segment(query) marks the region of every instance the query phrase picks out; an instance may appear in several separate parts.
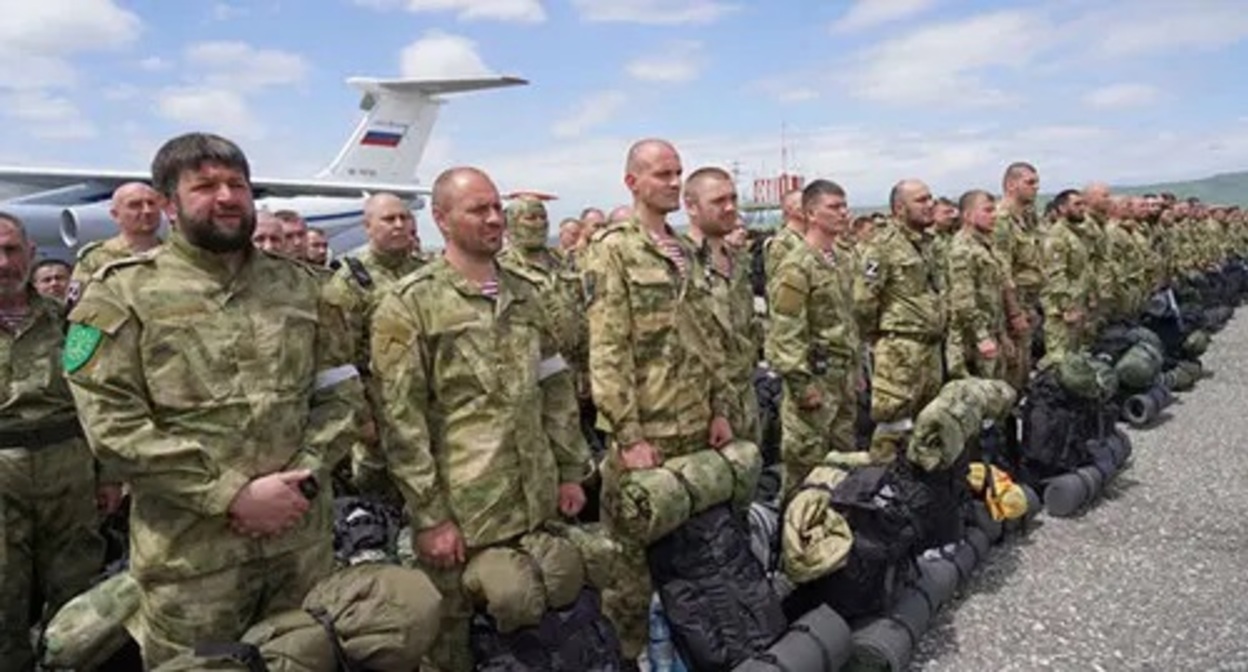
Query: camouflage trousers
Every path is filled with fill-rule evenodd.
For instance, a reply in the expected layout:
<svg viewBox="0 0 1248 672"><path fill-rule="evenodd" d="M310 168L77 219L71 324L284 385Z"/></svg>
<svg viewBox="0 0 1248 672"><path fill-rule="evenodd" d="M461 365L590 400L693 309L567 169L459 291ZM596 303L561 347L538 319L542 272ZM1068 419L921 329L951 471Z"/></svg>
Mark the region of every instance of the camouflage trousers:
<svg viewBox="0 0 1248 672"><path fill-rule="evenodd" d="M82 439L74 439L38 449L0 448L0 584L0 671L29 670L35 665L30 640L32 626L53 616L60 607L88 587L104 568L105 542L98 532L99 517L95 504L96 478L93 456Z"/></svg>
<svg viewBox="0 0 1248 672"><path fill-rule="evenodd" d="M235 642L255 623L284 611L301 608L302 601L315 584L332 573L334 560L331 540L327 537L324 541L299 550L271 557L257 559L202 576L167 583L140 580L139 640L146 669L151 669L181 654L189 653L201 642Z"/></svg>
<svg viewBox="0 0 1248 672"><path fill-rule="evenodd" d="M1079 352L1090 345L1088 330L1084 323L1071 324L1065 321L1061 313L1048 313L1045 318L1044 331L1045 357L1039 365L1043 368L1059 361L1068 354Z"/></svg>
<svg viewBox="0 0 1248 672"><path fill-rule="evenodd" d="M759 403L752 379L734 382L731 396L728 420L733 431L734 437L757 444L761 443L761 423Z"/></svg>
<svg viewBox="0 0 1248 672"><path fill-rule="evenodd" d="M998 345L998 355L990 359L983 356L978 349L978 343L973 336L961 333L950 333L946 343L945 352L948 376L951 379L974 377L987 379L1004 380L1007 366L1006 349L1007 337L1001 334L992 336ZM1014 352L1009 353L1016 357Z"/></svg>
<svg viewBox="0 0 1248 672"><path fill-rule="evenodd" d="M891 462L909 426L922 408L938 395L943 382L942 344L893 334L879 338L875 345L872 385L871 419L877 423L870 450L875 462Z"/></svg>
<svg viewBox="0 0 1248 672"><path fill-rule="evenodd" d="M649 639L649 611L653 589L646 556L646 546L614 526L622 468L619 462L620 446L612 442L607 457L602 466L603 489L601 518L610 534L622 547L614 585L602 593L604 615L611 621L620 640L623 656L635 660L646 647ZM707 447L707 435L699 435L648 440L667 458L689 454Z"/></svg>
<svg viewBox="0 0 1248 672"><path fill-rule="evenodd" d="M812 469L821 463L830 451L849 452L855 449L854 435L857 410L856 385L856 371L833 374L813 379L811 384L820 390L823 405L814 409L800 409L799 401L805 390L791 389L787 382L784 386L781 407L781 424L782 500L801 484Z"/></svg>

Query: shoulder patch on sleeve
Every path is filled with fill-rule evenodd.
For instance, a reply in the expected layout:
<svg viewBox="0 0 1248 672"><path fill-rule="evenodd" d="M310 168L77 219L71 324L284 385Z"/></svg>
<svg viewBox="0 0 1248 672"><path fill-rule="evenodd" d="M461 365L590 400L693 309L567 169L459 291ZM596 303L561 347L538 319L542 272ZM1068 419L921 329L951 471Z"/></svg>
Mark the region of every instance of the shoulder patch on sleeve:
<svg viewBox="0 0 1248 672"><path fill-rule="evenodd" d="M86 324L72 323L68 331L62 353L62 362L64 369L67 373L73 373L80 369L92 359L103 337L103 333L99 328Z"/></svg>
<svg viewBox="0 0 1248 672"><path fill-rule="evenodd" d="M863 275L867 280L872 281L878 279L880 272L880 263L877 259L871 258L865 258L863 262Z"/></svg>
<svg viewBox="0 0 1248 672"><path fill-rule="evenodd" d="M87 257L91 253L97 249L100 248L104 241L102 240L94 240L85 244L79 248L76 254L76 258L80 261Z"/></svg>

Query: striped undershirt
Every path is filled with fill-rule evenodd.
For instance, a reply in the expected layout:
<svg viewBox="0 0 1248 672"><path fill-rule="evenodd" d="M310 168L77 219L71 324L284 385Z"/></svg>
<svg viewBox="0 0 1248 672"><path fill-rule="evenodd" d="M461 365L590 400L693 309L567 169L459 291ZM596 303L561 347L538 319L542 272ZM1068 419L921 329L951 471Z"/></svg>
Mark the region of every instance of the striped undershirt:
<svg viewBox="0 0 1248 672"><path fill-rule="evenodd" d="M483 295L491 299L496 299L499 292L499 284L496 276L495 277L481 284L480 288Z"/></svg>
<svg viewBox="0 0 1248 672"><path fill-rule="evenodd" d="M822 250L823 257L828 264L835 266L836 264L836 256L834 251L830 249Z"/></svg>
<svg viewBox="0 0 1248 672"><path fill-rule="evenodd" d="M673 237L663 237L650 232L651 239L657 244L664 255L675 264L682 278L687 274L688 268L688 263L683 249L677 240Z"/></svg>

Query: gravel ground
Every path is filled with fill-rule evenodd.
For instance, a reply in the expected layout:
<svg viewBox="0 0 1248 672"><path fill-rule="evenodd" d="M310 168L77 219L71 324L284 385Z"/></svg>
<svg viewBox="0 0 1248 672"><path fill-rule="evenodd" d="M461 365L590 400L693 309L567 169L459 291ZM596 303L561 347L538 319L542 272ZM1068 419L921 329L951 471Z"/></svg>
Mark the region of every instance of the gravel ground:
<svg viewBox="0 0 1248 672"><path fill-rule="evenodd" d="M1182 394L1161 424L1145 431L1128 431L1134 445L1133 466L1120 476L1096 505L1079 517L1064 520L1042 516L1029 535L1000 544L963 596L941 612L920 644L911 669L927 671L1100 670L1248 670L1248 464L1248 309L1243 311L1219 334L1203 361L1214 377L1202 380L1195 390Z"/></svg>

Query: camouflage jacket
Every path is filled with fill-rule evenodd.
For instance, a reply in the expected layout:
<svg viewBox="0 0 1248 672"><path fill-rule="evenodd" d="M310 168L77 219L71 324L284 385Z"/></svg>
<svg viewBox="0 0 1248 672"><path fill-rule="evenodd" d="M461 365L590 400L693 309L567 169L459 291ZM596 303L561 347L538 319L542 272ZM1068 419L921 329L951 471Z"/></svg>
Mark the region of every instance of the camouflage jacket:
<svg viewBox="0 0 1248 672"><path fill-rule="evenodd" d="M949 253L948 290L951 332L956 332L967 345L973 346L982 340L991 339L1000 342L1005 333L1007 315L1004 300L1004 292L1006 285L1006 266L995 253L990 235L964 227L953 238Z"/></svg>
<svg viewBox="0 0 1248 672"><path fill-rule="evenodd" d="M1101 298L1105 303L1102 311L1110 321L1123 321L1135 318L1151 292L1152 287L1149 277L1150 260L1140 240L1134 235L1135 224L1129 225L1119 220L1111 220L1105 229L1107 254L1106 274L1110 276L1108 286L1111 290L1108 296Z"/></svg>
<svg viewBox="0 0 1248 672"><path fill-rule="evenodd" d="M74 402L62 371L61 362L65 325L63 309L57 302L29 291L29 316L14 334L0 327L0 428L7 431L26 431L46 428L75 419Z"/></svg>
<svg viewBox="0 0 1248 672"><path fill-rule="evenodd" d="M786 224L782 224L778 229L764 244L764 270L765 276L769 283L779 265L790 251L805 244L802 235L792 229Z"/></svg>
<svg viewBox="0 0 1248 672"><path fill-rule="evenodd" d="M618 443L625 446L647 439L704 436L713 417L728 417L731 391L725 376L722 351L708 350L701 331L714 312L710 279L689 240L673 235L683 250L688 269L683 275L636 219L611 226L596 236L583 274L590 334L589 368L594 401Z"/></svg>
<svg viewBox="0 0 1248 672"><path fill-rule="evenodd" d="M1034 210L1029 210L1019 213L1012 213L1003 200L998 206L994 232L994 243L998 256L1007 267L1007 274L1019 292L1020 301L1030 302L1038 298L1043 280L1043 272L1041 256L1043 233L1040 229Z"/></svg>
<svg viewBox="0 0 1248 672"><path fill-rule="evenodd" d="M369 320L382 292L404 277L424 266L426 262L420 258L406 253L383 255L369 248L356 257L363 272L357 272L345 259L329 281L327 291L331 301L343 308L346 317L354 354L354 360L361 373L367 375L369 346Z"/></svg>
<svg viewBox="0 0 1248 672"><path fill-rule="evenodd" d="M1086 220L1076 224L1063 219L1056 222L1046 233L1043 245L1044 281L1041 293L1041 299L1046 315L1058 320L1066 310L1076 309L1087 313L1090 303L1095 298L1092 274L1093 270L1090 248L1093 239L1086 229L1094 224Z"/></svg>
<svg viewBox="0 0 1248 672"><path fill-rule="evenodd" d="M571 372L557 348L551 324L538 296L539 286L512 272L499 268L497 298L491 299L442 258L393 286L381 299L372 319L371 358L381 397L379 421L384 451L392 478L403 492L414 529L427 529L454 520L471 549L520 535L557 516L558 484L583 480L589 473L589 452L580 428Z"/></svg>
<svg viewBox="0 0 1248 672"><path fill-rule="evenodd" d="M795 248L781 263L769 289L773 316L766 340L766 359L782 376L788 389L800 394L812 381L827 376L839 381L857 371L860 343L853 315L853 306L838 269L841 263L850 263L850 259L837 259L832 263L803 240L801 247Z"/></svg>
<svg viewBox="0 0 1248 672"><path fill-rule="evenodd" d="M874 339L882 335L902 335L923 339L938 339L943 337L946 319L943 303L941 279L930 245L931 239L928 234L915 231L906 225L893 221L875 234L862 251L861 271L855 280L853 299L858 322L868 333L864 335Z"/></svg>
<svg viewBox="0 0 1248 672"><path fill-rule="evenodd" d="M131 572L139 579L177 580L331 541L329 470L357 438L357 412L364 402L357 371L350 365L342 314L321 296L322 286L307 269L291 261L252 250L235 274L217 257L175 235L160 249L111 264L97 274L69 318L72 324L66 342L65 366L88 440L100 461L129 484L133 499L131 517ZM283 535L259 541L232 532L227 510L240 489L258 476L299 468L313 469L322 485L321 494L298 526Z"/></svg>
<svg viewBox="0 0 1248 672"><path fill-rule="evenodd" d="M132 256L136 254L131 248L123 236L118 235L106 240L88 243L79 249L71 277L71 289L69 295L71 303L78 299L93 275L109 263Z"/></svg>
<svg viewBox="0 0 1248 672"><path fill-rule="evenodd" d="M724 275L711 263L709 246L703 245L698 251L712 291L714 320L706 323L712 327L706 349L723 351L726 378L734 393L741 394L745 387L753 385L753 377L762 345L760 321L755 317L748 254L730 254L730 272Z"/></svg>
<svg viewBox="0 0 1248 672"><path fill-rule="evenodd" d="M515 247L507 247L499 255L500 264L512 271L529 278L541 286L540 297L545 308L549 314L560 352L568 358L570 364L578 371L584 371L587 367L588 326L585 316L580 275L573 268L569 260L553 251L544 249L537 253L527 253Z"/></svg>
<svg viewBox="0 0 1248 672"><path fill-rule="evenodd" d="M1087 242L1089 257L1091 286L1094 293L1097 313L1099 318L1108 318L1118 290L1115 284L1116 269L1111 262L1108 255L1108 238L1107 229L1108 223L1095 214L1089 213L1086 217L1083 229Z"/></svg>

